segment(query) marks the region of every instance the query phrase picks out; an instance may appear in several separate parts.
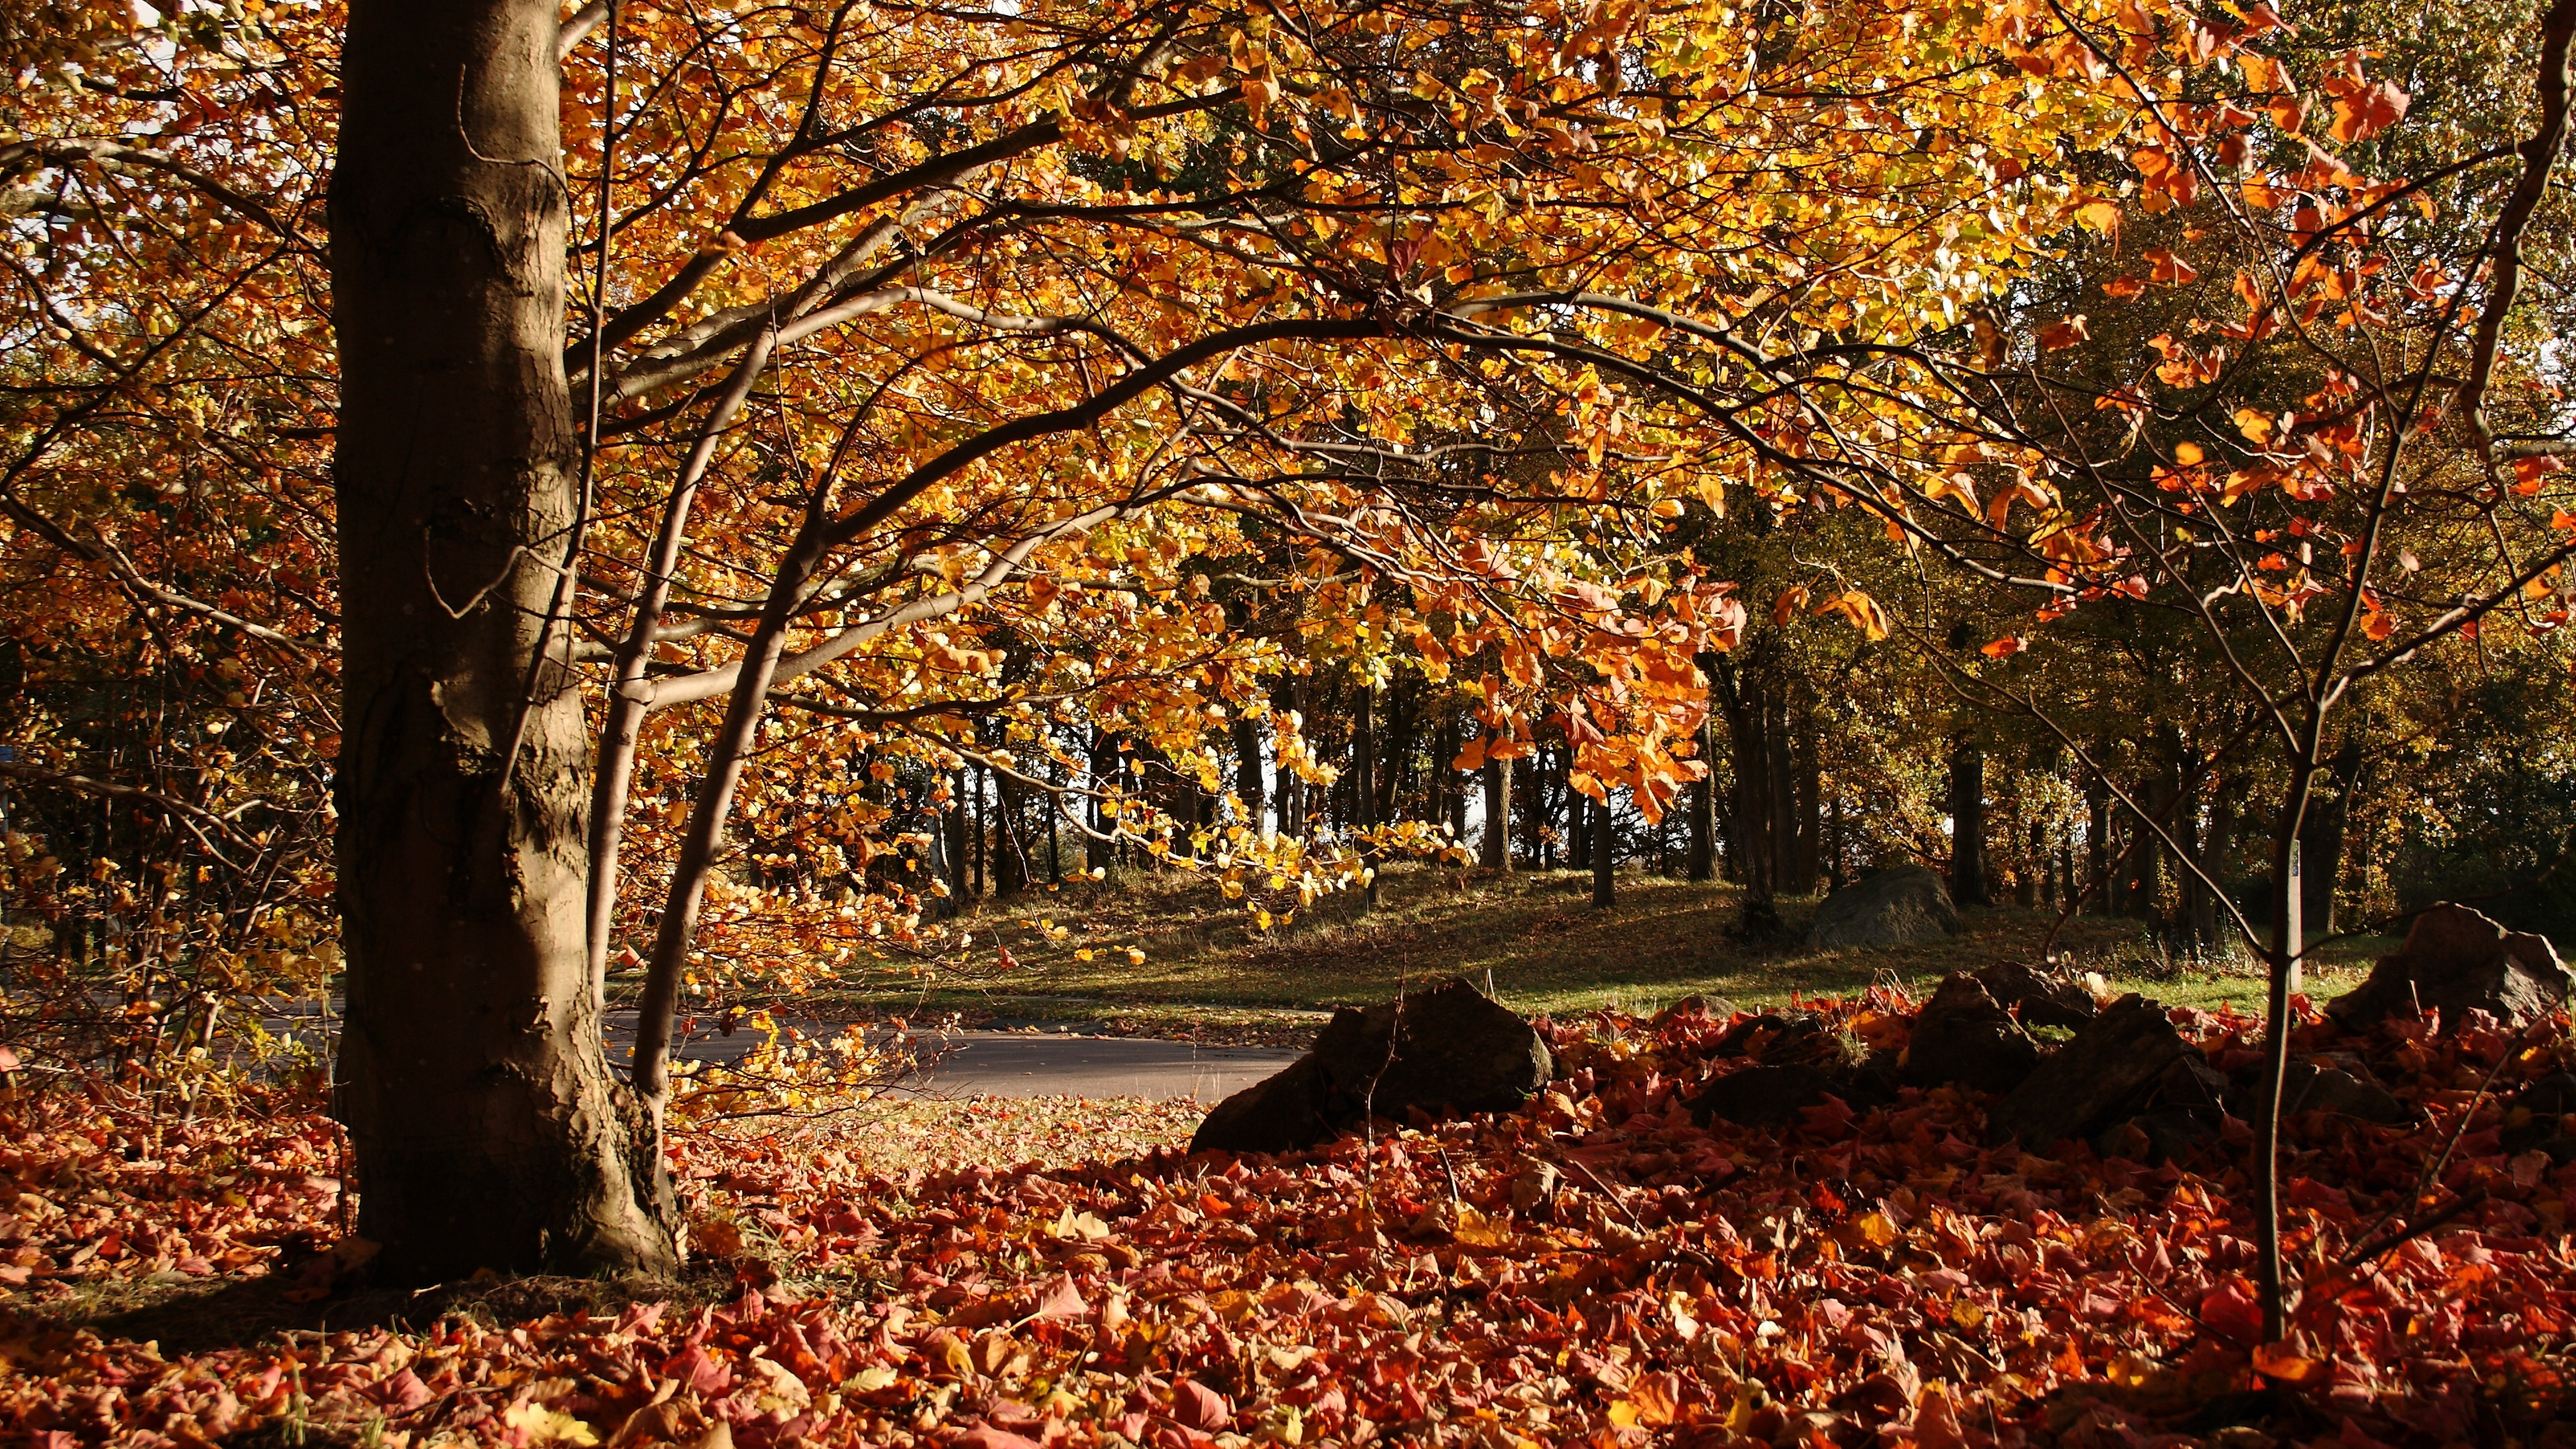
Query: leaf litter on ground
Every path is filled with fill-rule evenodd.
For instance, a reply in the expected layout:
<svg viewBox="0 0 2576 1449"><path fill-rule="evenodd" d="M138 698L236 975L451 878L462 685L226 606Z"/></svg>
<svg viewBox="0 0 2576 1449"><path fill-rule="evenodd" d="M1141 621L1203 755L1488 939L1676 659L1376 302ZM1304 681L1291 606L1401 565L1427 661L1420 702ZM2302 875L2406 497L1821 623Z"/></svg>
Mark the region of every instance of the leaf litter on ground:
<svg viewBox="0 0 2576 1449"><path fill-rule="evenodd" d="M332 1125L294 1106L183 1123L59 1094L5 1104L10 1207L0 1251L14 1283L0 1421L33 1445L250 1443L1104 1446L1330 1444L1825 1446L2574 1443L2567 1332L2576 1294L2565 1216L2576 1168L2503 1146L2504 1096L2571 1060L2563 1016L2536 1043L2476 1018L2447 1037L2414 1020L2354 1038L2307 1012L2293 1050L2356 1054L2424 1118L2403 1129L2308 1113L2285 1123L2288 1255L2303 1286L2289 1339L2259 1337L2241 1122L2206 1160L2145 1165L2070 1142L2043 1154L1986 1144L1985 1098L1942 1086L1863 1112L1831 1099L1782 1132L1696 1124L1683 1104L1732 1062L1710 1048L1740 1018L1686 1005L1650 1019L1608 1014L1548 1025L1560 1076L1519 1113L1380 1129L1280 1159L1183 1153L1191 1106L1101 1101L918 1103L848 1124L740 1125L673 1144L702 1269L695 1286L519 1313L450 1312L425 1325L337 1327L170 1353L78 1314L116 1290L253 1280L323 1258L340 1210ZM1807 1006L1880 1045L1899 1038L1912 1002L1888 991ZM2175 1022L2222 1072L2253 1059L2251 1021L2181 1008Z"/></svg>

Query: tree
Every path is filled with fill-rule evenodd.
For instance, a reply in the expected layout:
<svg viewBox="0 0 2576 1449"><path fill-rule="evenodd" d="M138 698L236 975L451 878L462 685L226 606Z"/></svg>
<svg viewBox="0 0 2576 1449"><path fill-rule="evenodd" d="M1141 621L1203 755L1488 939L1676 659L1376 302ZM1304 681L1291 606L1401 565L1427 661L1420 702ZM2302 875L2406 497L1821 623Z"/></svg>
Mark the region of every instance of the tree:
<svg viewBox="0 0 2576 1449"><path fill-rule="evenodd" d="M1321 891L1359 880L1360 841L1240 833L1209 813L1236 709L1261 710L1296 794L1338 773L1268 689L1281 676L1487 681L1461 769L1550 753L1526 795L1625 792L1652 821L1696 778L1709 681L1692 661L1736 643L1745 611L1706 560L1663 546L1687 519L1815 501L1905 518L1879 480L1920 484L1905 456L1961 446L1956 417L1919 396L1889 421L1869 368L1914 366L1930 319L1993 299L2085 198L2063 158L2130 122L2137 97L2057 15L1827 7L1724 27L1677 6L1526 19L1465 6L1357 4L1294 16L1168 6L579 12L564 26L520 0L417 18L361 0L336 74L329 15L160 24L235 58L164 74L160 39L65 63L134 68L133 84L49 83L9 169L110 186L151 177L175 208L47 213L62 260L21 287L83 401L13 420L12 546L70 568L123 618L157 608L288 648L343 649L347 739L309 728L294 748L337 766L354 1033L347 1068L369 1226L411 1272L667 1261L656 1128L687 1090L667 1055L688 1004L755 973L777 982L969 949L932 922L942 884L870 863L925 858L923 818L890 793L817 781L933 781L989 775L1141 857ZM102 506L69 458L118 426L154 464L205 477L221 508L267 489L259 448L334 439L340 614L290 577L200 600L93 546ZM342 390L339 411L210 429L175 392L222 393L215 357L278 351L317 322L312 197L335 147L329 250L342 355L281 370L279 392ZM1766 761L1787 870L1812 862L1814 778L1792 746ZM641 1001L634 1104L620 1104L596 1045L603 1003L631 988ZM1221 574L1256 579L1264 623L1228 630ZM1418 818L1379 826L1368 851L1437 843ZM1885 612L1855 588L1822 605L1879 634ZM151 810L171 827L207 807L160 789ZM827 881L871 884L849 909L821 910ZM1784 697L1762 710L1780 740L1800 728ZM2175 52L2219 53L2174 21ZM1833 456L1861 428L1865 467Z"/></svg>
<svg viewBox="0 0 2576 1449"><path fill-rule="evenodd" d="M350 594L342 623L345 742L340 755L340 906L350 985L341 1092L364 1190L360 1232L386 1244L401 1272L433 1278L533 1263L662 1269L677 1257L655 1143L609 1075L581 920L584 732L575 681L553 658L559 558L578 507L578 443L563 375L565 216L550 0L485 0L462 6L355 5L343 58L344 105L331 216L341 396L335 463L342 567L370 584Z"/></svg>

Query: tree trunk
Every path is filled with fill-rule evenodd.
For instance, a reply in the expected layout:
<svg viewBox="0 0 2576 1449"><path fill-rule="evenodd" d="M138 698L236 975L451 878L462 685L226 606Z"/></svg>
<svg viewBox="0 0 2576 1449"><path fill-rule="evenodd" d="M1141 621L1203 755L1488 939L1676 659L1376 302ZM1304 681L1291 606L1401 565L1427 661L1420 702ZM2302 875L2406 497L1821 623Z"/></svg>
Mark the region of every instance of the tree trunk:
<svg viewBox="0 0 2576 1449"><path fill-rule="evenodd" d="M1113 782L1111 772L1117 761L1108 733L1095 726L1092 731L1088 756L1088 780L1093 796L1088 808L1092 834L1086 836L1084 842L1084 865L1086 870L1106 870L1111 863L1111 841L1099 837L1108 834L1109 821L1100 798Z"/></svg>
<svg viewBox="0 0 2576 1449"><path fill-rule="evenodd" d="M1239 715L1232 721L1232 735L1236 756L1236 793L1244 812L1244 822L1256 835L1263 831L1266 797L1259 723L1248 715Z"/></svg>
<svg viewBox="0 0 2576 1449"><path fill-rule="evenodd" d="M1551 825L1551 809L1548 798L1552 771L1545 750L1532 753L1527 798L1522 804L1525 843L1524 858L1533 868L1545 869L1552 863L1546 835Z"/></svg>
<svg viewBox="0 0 2576 1449"><path fill-rule="evenodd" d="M1587 813L1591 818L1586 841L1592 871L1591 904L1597 908L1608 908L1615 904L1616 837L1613 813L1607 798L1589 806Z"/></svg>
<svg viewBox="0 0 2576 1449"><path fill-rule="evenodd" d="M1953 826L1951 895L1955 903L1962 906L1991 904L1986 876L1984 762L1982 752L1963 738L1955 743L1951 759L1950 804Z"/></svg>
<svg viewBox="0 0 2576 1449"><path fill-rule="evenodd" d="M2110 836L2112 815L2106 782L2097 770L2088 779L2084 788L2087 810L2086 883L2080 890L2102 895L2101 908L2109 913L2117 913L2111 899L2113 887L2107 878L2112 860ZM2080 895L2071 903L2079 909L2084 904Z"/></svg>
<svg viewBox="0 0 2576 1449"><path fill-rule="evenodd" d="M1030 862L1028 857L1024 791L1008 772L996 772L995 781L998 808L995 819L995 895L1001 898L1017 897L1030 885Z"/></svg>
<svg viewBox="0 0 2576 1449"><path fill-rule="evenodd" d="M1769 897L1777 888L1776 819L1768 710L1759 675L1738 671L1729 663L1720 661L1717 697L1729 729L1734 778L1733 802L1728 814L1727 847L1731 873L1753 898Z"/></svg>
<svg viewBox="0 0 2576 1449"><path fill-rule="evenodd" d="M1692 784L1688 798L1689 835L1686 869L1688 880L1706 882L1715 877L1716 815L1715 737L1713 721L1702 723L1699 741L1699 757L1705 768L1702 777Z"/></svg>
<svg viewBox="0 0 2576 1449"><path fill-rule="evenodd" d="M346 596L337 878L349 984L339 1098L362 1188L358 1232L383 1244L385 1269L406 1280L460 1277L477 1270L667 1269L676 1262L675 1213L642 1112L610 1075L587 965L584 717L569 669L533 657L556 579L536 561L559 550L576 508L575 440L562 364L564 234L552 0L466 0L434 7L356 0L339 73L345 96L331 204L333 286L341 370L335 480ZM500 755L514 735L523 739L504 780Z"/></svg>
<svg viewBox="0 0 2576 1449"><path fill-rule="evenodd" d="M1376 802L1370 818L1374 822L1391 822L1405 817L1404 803L1410 783L1416 716L1413 700L1400 675L1395 685L1387 691L1386 725L1382 772L1376 782Z"/></svg>
<svg viewBox="0 0 2576 1449"><path fill-rule="evenodd" d="M1373 685L1362 685L1357 691L1351 754L1352 774L1349 781L1355 828L1364 833L1376 824L1373 814L1376 792L1373 778L1373 717L1376 691ZM1364 841L1359 852L1367 881L1362 894L1362 909L1373 909L1379 901L1375 875L1376 851Z"/></svg>
<svg viewBox="0 0 2576 1449"><path fill-rule="evenodd" d="M1821 752L1814 702L1803 687L1796 717L1792 759L1795 797L1790 895L1807 895L1815 893L1819 872L1822 829Z"/></svg>
<svg viewBox="0 0 2576 1449"><path fill-rule="evenodd" d="M1488 757L1482 768L1483 807L1484 816L1480 848L1483 866L1494 871L1507 874L1511 869L1510 828L1512 812L1512 760Z"/></svg>
<svg viewBox="0 0 2576 1449"><path fill-rule="evenodd" d="M2332 796L2312 800L2302 826L2301 848L2303 929L2310 940L2321 940L2337 932L2336 900L2343 871L2350 815L2349 802L2361 770L2361 751L2357 731L2348 735L2320 776L2319 785Z"/></svg>

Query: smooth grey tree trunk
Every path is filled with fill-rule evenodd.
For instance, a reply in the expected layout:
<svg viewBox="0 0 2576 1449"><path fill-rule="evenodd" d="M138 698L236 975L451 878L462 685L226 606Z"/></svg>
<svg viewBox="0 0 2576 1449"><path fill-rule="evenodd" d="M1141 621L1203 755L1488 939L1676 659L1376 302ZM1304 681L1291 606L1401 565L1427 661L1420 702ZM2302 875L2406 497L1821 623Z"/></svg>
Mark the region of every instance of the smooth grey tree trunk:
<svg viewBox="0 0 2576 1449"><path fill-rule="evenodd" d="M664 1269L675 1263L674 1214L643 1115L608 1070L586 964L585 728L568 668L531 669L555 579L540 560L560 551L576 507L577 452L565 377L563 271L568 198L562 191L553 0L463 0L438 6L355 0L342 61L343 115L329 211L342 396L335 460L340 556L346 591L338 876L349 991L340 1107L354 1146L360 1233L383 1244L386 1270L414 1282L492 1270ZM505 781L502 756L524 706L533 710Z"/></svg>

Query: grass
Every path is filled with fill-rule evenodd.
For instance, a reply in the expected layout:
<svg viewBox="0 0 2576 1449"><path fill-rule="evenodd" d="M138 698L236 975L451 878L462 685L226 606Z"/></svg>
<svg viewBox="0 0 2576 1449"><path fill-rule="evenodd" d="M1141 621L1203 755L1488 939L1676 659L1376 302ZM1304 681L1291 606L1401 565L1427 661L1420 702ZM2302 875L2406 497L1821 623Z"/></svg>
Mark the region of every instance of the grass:
<svg viewBox="0 0 2576 1449"><path fill-rule="evenodd" d="M1618 905L1603 911L1588 905L1588 874L1520 871L1504 877L1421 867L1386 872L1377 909L1364 911L1356 893L1320 899L1290 926L1261 933L1208 883L1172 872L1110 885L1079 880L1008 903L980 902L962 920L976 938L973 970L953 973L922 990L835 992L836 1005L873 1010L959 1012L971 1019L1105 1024L1115 1029L1220 1038L1285 1040L1312 1030L1319 1012L1457 974L1489 984L1498 999L1525 1013L1575 1014L1608 1007L1650 1012L1693 994L1749 1006L1784 1003L1796 995L1843 995L1886 980L1920 991L1949 973L2007 960L2037 963L2057 918L2053 910L2010 908L1966 912L1963 932L1945 941L1894 949L1812 953L1803 945L1816 900L1782 901L1786 929L1776 944L1748 944L1730 936L1743 898L1739 887L1632 874L1620 877ZM2140 921L2079 916L2056 937L2056 959L2078 971L2098 971L2116 986L2177 1004L2259 1006L2264 982L2245 960L2181 966L2166 959ZM2319 998L2349 988L2393 942L2360 938L2330 945L2308 971L2308 991ZM1017 967L998 970L996 945L1007 948Z"/></svg>

